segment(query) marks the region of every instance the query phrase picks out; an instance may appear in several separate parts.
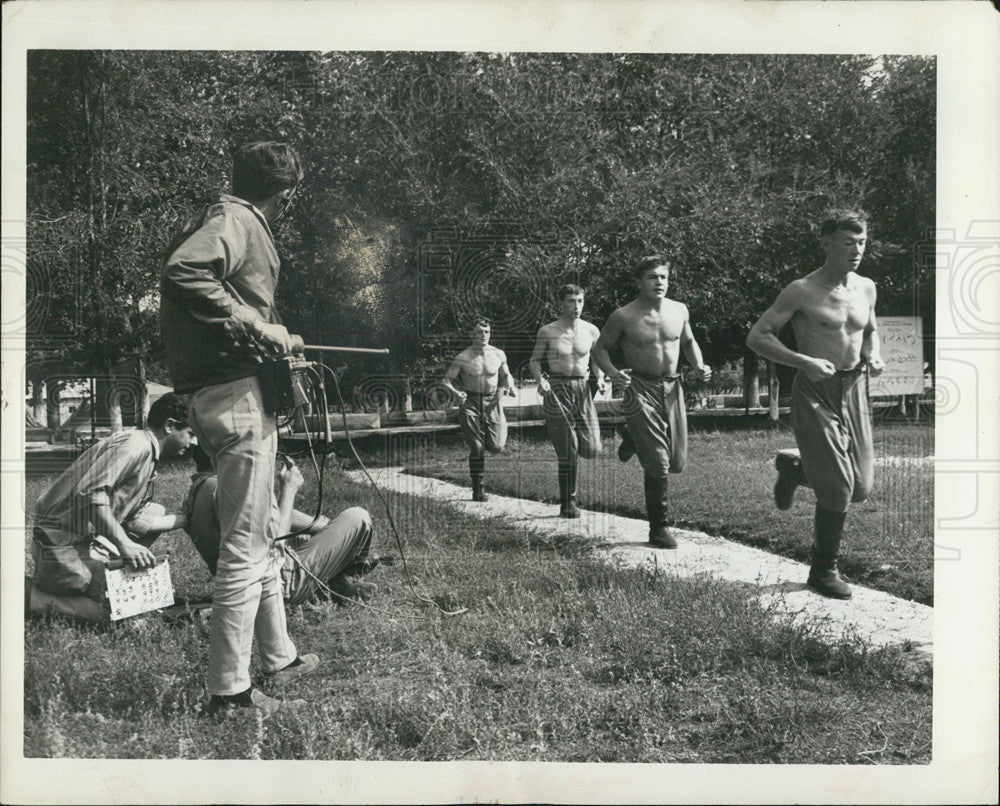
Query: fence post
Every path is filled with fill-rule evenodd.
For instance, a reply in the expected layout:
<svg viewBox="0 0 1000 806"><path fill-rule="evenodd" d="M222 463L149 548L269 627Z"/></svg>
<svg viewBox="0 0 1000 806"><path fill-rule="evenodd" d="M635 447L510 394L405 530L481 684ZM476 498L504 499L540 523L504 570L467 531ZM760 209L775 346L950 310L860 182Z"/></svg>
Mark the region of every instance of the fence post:
<svg viewBox="0 0 1000 806"><path fill-rule="evenodd" d="M777 423L779 419L779 380L777 374L775 361L767 360L768 374L769 414L769 418L773 423Z"/></svg>

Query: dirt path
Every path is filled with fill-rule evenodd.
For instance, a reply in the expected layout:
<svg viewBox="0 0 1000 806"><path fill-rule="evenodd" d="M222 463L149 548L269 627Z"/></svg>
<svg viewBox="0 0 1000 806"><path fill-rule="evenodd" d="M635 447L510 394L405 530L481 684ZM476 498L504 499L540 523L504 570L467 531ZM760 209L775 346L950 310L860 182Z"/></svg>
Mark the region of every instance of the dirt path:
<svg viewBox="0 0 1000 806"><path fill-rule="evenodd" d="M853 584L854 598L846 602L819 597L804 586L809 567L799 562L701 532L675 529L679 544L677 550L658 550L647 545L647 522L621 516L584 511L580 520L559 519L557 505L491 494L487 503L472 503L469 489L436 479L410 475L395 467L370 471L377 484L384 489L443 502L468 515L486 520L499 519L547 535L580 535L594 539L598 552L630 568L654 562L664 572L683 577L704 576L751 585L752 595L779 617L791 617L794 621L809 624L819 636L835 640L843 637L859 639L874 647L903 645L913 650L915 662L930 662L933 654L933 608ZM366 483L363 474L358 471L347 474L358 483Z"/></svg>

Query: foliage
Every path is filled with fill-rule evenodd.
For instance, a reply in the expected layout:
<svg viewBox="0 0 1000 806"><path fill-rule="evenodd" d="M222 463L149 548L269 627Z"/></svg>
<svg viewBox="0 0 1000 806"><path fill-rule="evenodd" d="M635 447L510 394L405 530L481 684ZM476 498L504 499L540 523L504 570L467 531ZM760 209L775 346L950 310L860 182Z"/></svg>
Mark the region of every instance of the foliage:
<svg viewBox="0 0 1000 806"><path fill-rule="evenodd" d="M85 364L113 365L122 352L137 350L156 360L155 280L163 247L173 229L225 183L230 152L248 138L290 139L306 158L307 178L294 207L275 230L284 265L278 300L287 323L314 342L391 347L391 361L351 362L348 381L373 373L407 374L419 358L437 366L462 344L469 317L486 313L515 367L526 360L536 328L551 316L550 293L560 282L578 281L588 289L587 317L599 323L634 292L627 270L639 255L663 250L675 263L672 294L686 303L711 363L742 355L746 330L783 285L821 260L812 228L823 209L833 204L862 204L873 214L872 247L863 269L878 280L882 313L923 313L926 329L933 320L933 270L920 266L915 251L934 222L934 61L911 57L351 52L214 53L34 51L29 58L28 161L29 258L50 306L45 332L60 334L63 353Z"/></svg>

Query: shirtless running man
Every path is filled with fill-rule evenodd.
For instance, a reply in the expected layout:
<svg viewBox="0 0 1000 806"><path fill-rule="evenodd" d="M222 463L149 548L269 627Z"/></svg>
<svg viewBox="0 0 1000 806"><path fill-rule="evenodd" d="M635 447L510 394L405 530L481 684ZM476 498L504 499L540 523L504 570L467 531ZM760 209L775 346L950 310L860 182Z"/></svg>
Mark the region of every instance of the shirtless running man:
<svg viewBox="0 0 1000 806"><path fill-rule="evenodd" d="M645 502L650 526L648 541L657 548L676 548L676 540L667 526L668 494L667 473L681 473L686 463L687 445L686 411L678 371L681 347L700 380L709 380L712 370L704 363L700 349L692 334L687 306L666 298L671 264L664 258L652 255L639 261L633 272L640 293L636 299L611 314L593 350L597 363L611 379L627 383L623 404L627 430L644 471ZM617 370L607 352L620 341L628 370Z"/></svg>
<svg viewBox="0 0 1000 806"><path fill-rule="evenodd" d="M580 318L584 303L584 290L577 285L566 284L557 291L560 318L540 328L529 364L530 370L543 397L543 412L549 438L557 454L561 518L577 518L581 515L576 503L577 455L590 460L601 451L601 442L597 413L588 384L588 363L593 372L599 389L603 389L605 376L590 353L599 335L598 327ZM543 361L548 363L548 377L543 376Z"/></svg>
<svg viewBox="0 0 1000 806"><path fill-rule="evenodd" d="M765 358L799 369L792 388L792 424L801 459L790 452L779 452L776 462L779 476L774 491L777 508L790 509L796 486L812 487L816 496L814 556L806 585L822 595L840 599L851 598L851 590L837 572L837 558L849 503L866 500L873 485L873 455L870 410L864 377L866 363L870 376L878 376L883 368L875 313L876 289L873 281L856 273L867 243L867 224L864 212L842 210L831 213L821 226L820 236L826 259L822 267L785 287L772 305L752 327L746 344ZM796 338L797 352L785 347L776 335L790 320Z"/></svg>
<svg viewBox="0 0 1000 806"><path fill-rule="evenodd" d="M459 420L463 436L470 449L469 466L473 489L473 500L479 502L487 500L483 487L485 452L502 453L507 437L507 424L501 404L501 394L515 395L514 380L507 366L507 358L503 351L490 345L491 323L481 319L471 330L472 345L454 359L448 369L442 383L460 403ZM452 383L457 379L463 390L457 389Z"/></svg>

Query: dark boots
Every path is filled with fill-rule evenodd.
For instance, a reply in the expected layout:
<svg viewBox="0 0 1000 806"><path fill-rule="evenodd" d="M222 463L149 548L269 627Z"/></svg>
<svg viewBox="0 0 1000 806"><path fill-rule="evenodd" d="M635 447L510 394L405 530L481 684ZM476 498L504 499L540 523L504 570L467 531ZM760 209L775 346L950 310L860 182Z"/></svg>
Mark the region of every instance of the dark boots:
<svg viewBox="0 0 1000 806"><path fill-rule="evenodd" d="M469 466L472 483L473 493L472 500L476 502L485 502L488 498L483 489L483 482L485 462L483 458L469 458Z"/></svg>
<svg viewBox="0 0 1000 806"><path fill-rule="evenodd" d="M808 587L821 595L838 599L849 599L853 596L850 587L841 579L837 567L837 560L846 514L830 511L817 504L815 512L815 540L813 548L813 559L807 582Z"/></svg>
<svg viewBox="0 0 1000 806"><path fill-rule="evenodd" d="M576 504L577 464L567 464L559 463L560 510L560 517L567 518L578 518L582 515Z"/></svg>
<svg viewBox="0 0 1000 806"><path fill-rule="evenodd" d="M674 549L677 545L676 541L667 525L668 499L668 480L666 476L658 477L644 476L644 487L646 507L649 523L649 543L657 548Z"/></svg>
<svg viewBox="0 0 1000 806"><path fill-rule="evenodd" d="M621 442L617 450L618 457L621 462L628 462L636 451L635 446L627 427L622 426L618 429L621 437Z"/></svg>
<svg viewBox="0 0 1000 806"><path fill-rule="evenodd" d="M774 498L776 507L780 510L787 510L791 508L797 486L808 486L802 468L801 460L797 451L789 450L782 450L777 453L775 461L778 477L774 487Z"/></svg>

